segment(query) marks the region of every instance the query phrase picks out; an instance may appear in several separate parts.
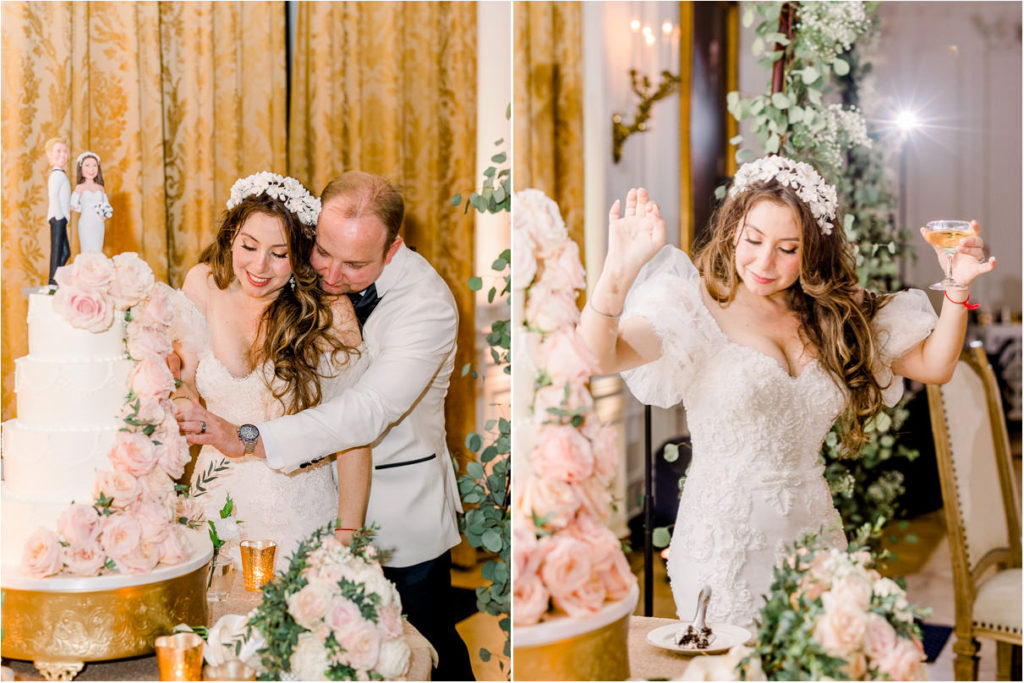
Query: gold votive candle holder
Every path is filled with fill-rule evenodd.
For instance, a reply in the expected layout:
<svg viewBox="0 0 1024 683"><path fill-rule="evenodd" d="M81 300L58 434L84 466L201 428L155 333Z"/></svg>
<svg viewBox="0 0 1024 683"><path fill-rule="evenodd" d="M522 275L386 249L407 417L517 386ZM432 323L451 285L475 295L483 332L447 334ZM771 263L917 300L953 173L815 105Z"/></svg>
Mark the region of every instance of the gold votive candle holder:
<svg viewBox="0 0 1024 683"><path fill-rule="evenodd" d="M255 670L240 660L235 659L227 661L217 665L207 665L203 670L204 680L211 681L248 681L255 680L256 674Z"/></svg>
<svg viewBox="0 0 1024 683"><path fill-rule="evenodd" d="M171 635L158 637L155 642L156 651L161 681L202 681L203 655L204 640L196 633L178 633Z"/></svg>
<svg viewBox="0 0 1024 683"><path fill-rule="evenodd" d="M260 591L262 587L272 579L274 574L274 565L276 549L276 543L272 541L255 541L247 540L240 543L244 585L246 590L256 592Z"/></svg>

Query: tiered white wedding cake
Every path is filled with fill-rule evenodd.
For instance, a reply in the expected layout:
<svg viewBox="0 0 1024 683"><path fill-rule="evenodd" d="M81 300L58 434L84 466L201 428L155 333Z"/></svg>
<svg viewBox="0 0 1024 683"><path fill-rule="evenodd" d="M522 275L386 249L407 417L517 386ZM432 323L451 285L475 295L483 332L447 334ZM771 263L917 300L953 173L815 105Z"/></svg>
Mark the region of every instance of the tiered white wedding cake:
<svg viewBox="0 0 1024 683"><path fill-rule="evenodd" d="M612 503L608 487L618 468L614 432L598 420L587 384L596 367L596 359L576 332L578 317L577 294L586 284L577 246L569 237L555 203L538 190L525 190L514 195L513 264L513 343L516 350L513 433L513 613L514 679L519 680L622 680L629 676L627 647L628 621L638 599L637 584L617 538L606 526Z"/></svg>

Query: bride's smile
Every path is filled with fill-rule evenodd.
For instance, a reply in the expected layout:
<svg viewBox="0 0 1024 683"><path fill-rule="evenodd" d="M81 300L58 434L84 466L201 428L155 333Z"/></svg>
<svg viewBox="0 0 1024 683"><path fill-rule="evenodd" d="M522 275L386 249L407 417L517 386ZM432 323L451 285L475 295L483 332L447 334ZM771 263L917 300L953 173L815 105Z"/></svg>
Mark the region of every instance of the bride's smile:
<svg viewBox="0 0 1024 683"><path fill-rule="evenodd" d="M232 246L232 266L234 274L244 294L254 298L264 299L276 296L278 291L287 284L292 273L287 244L282 223L279 218L255 211L245 222L239 230Z"/></svg>

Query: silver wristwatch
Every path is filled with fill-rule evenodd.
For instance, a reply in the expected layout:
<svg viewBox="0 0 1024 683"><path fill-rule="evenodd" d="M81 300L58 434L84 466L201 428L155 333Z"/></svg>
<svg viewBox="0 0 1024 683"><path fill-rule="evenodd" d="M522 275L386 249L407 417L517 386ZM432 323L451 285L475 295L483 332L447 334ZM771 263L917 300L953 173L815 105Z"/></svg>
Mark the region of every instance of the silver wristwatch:
<svg viewBox="0 0 1024 683"><path fill-rule="evenodd" d="M259 437L259 430L254 424L243 424L238 428L237 435L244 445L244 453L247 455L254 453Z"/></svg>

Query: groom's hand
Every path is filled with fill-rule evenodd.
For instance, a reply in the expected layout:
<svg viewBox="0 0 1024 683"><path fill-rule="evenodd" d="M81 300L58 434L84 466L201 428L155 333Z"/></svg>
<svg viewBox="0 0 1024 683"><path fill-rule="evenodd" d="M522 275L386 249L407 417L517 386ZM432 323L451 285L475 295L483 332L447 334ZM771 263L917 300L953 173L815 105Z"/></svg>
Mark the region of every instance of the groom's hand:
<svg viewBox="0 0 1024 683"><path fill-rule="evenodd" d="M233 424L209 411L193 400L190 405L178 411L176 416L182 433L190 444L211 445L227 457L234 458L244 456L244 444L238 436L238 426ZM254 455L260 457L266 457L260 442Z"/></svg>

